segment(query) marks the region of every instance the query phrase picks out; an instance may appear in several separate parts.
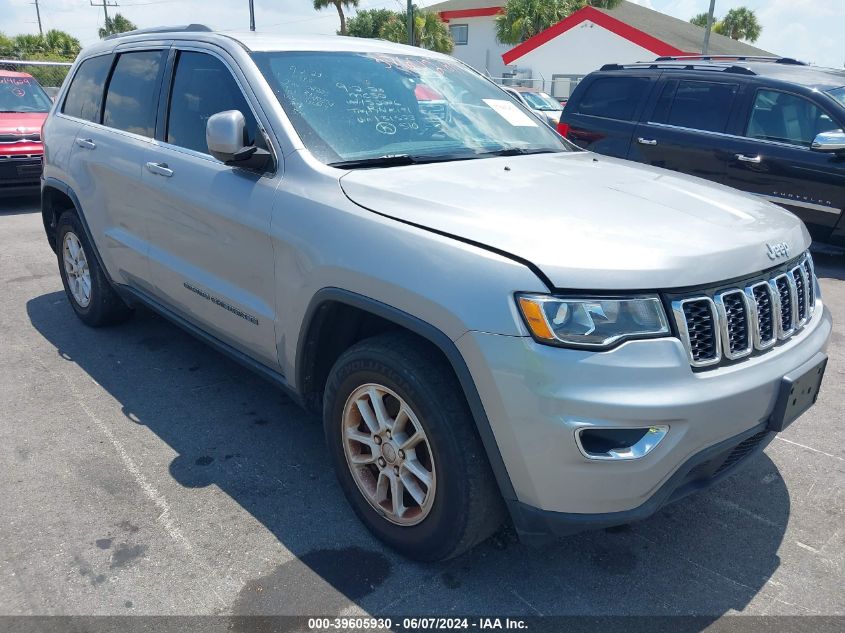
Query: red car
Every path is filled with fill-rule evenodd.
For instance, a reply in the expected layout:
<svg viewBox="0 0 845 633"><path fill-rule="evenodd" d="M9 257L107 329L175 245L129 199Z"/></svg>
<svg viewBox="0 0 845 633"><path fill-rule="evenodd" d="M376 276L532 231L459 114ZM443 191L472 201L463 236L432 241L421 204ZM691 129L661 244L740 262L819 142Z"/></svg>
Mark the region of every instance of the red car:
<svg viewBox="0 0 845 633"><path fill-rule="evenodd" d="M39 188L42 169L43 146L41 140L41 129L52 103L50 98L39 84L30 74L0 70L0 195L13 195L35 191Z"/></svg>

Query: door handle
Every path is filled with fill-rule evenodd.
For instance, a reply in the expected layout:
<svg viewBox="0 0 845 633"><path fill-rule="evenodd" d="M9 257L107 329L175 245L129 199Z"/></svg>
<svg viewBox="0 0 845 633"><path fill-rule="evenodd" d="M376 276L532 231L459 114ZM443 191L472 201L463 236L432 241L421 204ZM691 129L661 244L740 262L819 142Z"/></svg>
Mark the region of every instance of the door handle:
<svg viewBox="0 0 845 633"><path fill-rule="evenodd" d="M638 137L637 141L639 144L653 146L658 144L658 141L655 139L647 139L643 137Z"/></svg>
<svg viewBox="0 0 845 633"><path fill-rule="evenodd" d="M174 174L173 170L169 169L166 163L147 162L146 165L147 170L154 174L166 177L170 177Z"/></svg>
<svg viewBox="0 0 845 633"><path fill-rule="evenodd" d="M758 164L762 162L762 158L760 155L754 156L749 156L742 154L736 154L735 158L740 161L749 163Z"/></svg>
<svg viewBox="0 0 845 633"><path fill-rule="evenodd" d="M79 147L92 150L96 148L96 143L91 139L76 139L76 143Z"/></svg>

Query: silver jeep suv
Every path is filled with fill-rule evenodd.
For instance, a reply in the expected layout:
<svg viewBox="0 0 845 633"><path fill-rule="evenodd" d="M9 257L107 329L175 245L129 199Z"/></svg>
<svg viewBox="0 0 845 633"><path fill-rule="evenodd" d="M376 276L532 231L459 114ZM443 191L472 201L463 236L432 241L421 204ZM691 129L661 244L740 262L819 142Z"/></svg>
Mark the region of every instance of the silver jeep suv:
<svg viewBox="0 0 845 633"><path fill-rule="evenodd" d="M381 41L340 37L308 38L211 32L201 25L128 33L87 47L72 68L44 127L43 220L70 303L80 320L93 327L120 322L143 303L279 385L324 420L326 442L342 488L357 515L377 537L408 556L423 560L447 559L476 544L509 519L523 538L536 539L642 519L672 501L725 477L815 402L823 374L832 322L816 282L806 229L795 216L761 199L683 175L595 155L571 146L494 84L451 57Z"/></svg>

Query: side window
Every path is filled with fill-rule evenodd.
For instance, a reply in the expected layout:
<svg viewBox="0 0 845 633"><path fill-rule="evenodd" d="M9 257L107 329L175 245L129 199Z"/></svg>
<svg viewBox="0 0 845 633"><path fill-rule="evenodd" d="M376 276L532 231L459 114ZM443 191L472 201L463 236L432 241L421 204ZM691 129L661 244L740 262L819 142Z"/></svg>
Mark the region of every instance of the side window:
<svg viewBox="0 0 845 633"><path fill-rule="evenodd" d="M208 54L186 51L179 54L171 92L166 139L168 143L207 154L206 125L209 118L216 113L228 110L238 110L244 115L246 122L246 137L244 141L246 146L255 144L258 126L252 111L241 90L227 67L217 58Z"/></svg>
<svg viewBox="0 0 845 633"><path fill-rule="evenodd" d="M707 82L701 81L680 81L678 85L666 119L667 124L699 130L718 132L725 132L729 120L734 99L738 89L737 84Z"/></svg>
<svg viewBox="0 0 845 633"><path fill-rule="evenodd" d="M835 122L817 106L803 97L773 90L757 90L745 135L751 138L777 141L809 147L818 133L839 129Z"/></svg>
<svg viewBox="0 0 845 633"><path fill-rule="evenodd" d="M110 127L149 137L154 137L158 94L165 57L164 50L122 53L118 59L108 86L104 109L103 124Z"/></svg>
<svg viewBox="0 0 845 633"><path fill-rule="evenodd" d="M649 79L644 77L603 77L595 80L587 89L578 106L577 112L581 114L613 119L629 121L633 119L637 106L650 85Z"/></svg>
<svg viewBox="0 0 845 633"><path fill-rule="evenodd" d="M468 24L455 24L453 25L449 25L449 31L455 45L468 45Z"/></svg>
<svg viewBox="0 0 845 633"><path fill-rule="evenodd" d="M666 123L668 118L675 92L678 84L678 80L669 80L664 84L657 102L655 105L654 110L650 118L650 122L661 123Z"/></svg>
<svg viewBox="0 0 845 633"><path fill-rule="evenodd" d="M105 83L112 61L112 55L103 55L90 58L81 63L70 84L62 109L63 114L99 123L100 112Z"/></svg>

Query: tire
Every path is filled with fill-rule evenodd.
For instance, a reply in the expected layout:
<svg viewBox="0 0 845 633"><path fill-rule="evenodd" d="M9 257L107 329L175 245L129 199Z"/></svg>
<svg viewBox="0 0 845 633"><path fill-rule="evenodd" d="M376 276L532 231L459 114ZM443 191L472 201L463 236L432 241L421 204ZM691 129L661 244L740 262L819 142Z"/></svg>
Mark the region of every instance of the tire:
<svg viewBox="0 0 845 633"><path fill-rule="evenodd" d="M455 557L492 535L505 519L504 506L466 401L450 366L438 351L408 333L389 333L361 341L342 354L330 372L324 394L324 428L329 452L342 489L356 514L376 537L403 555L419 561L436 561ZM370 414L376 414L376 397L383 403L388 432L379 424L378 415L369 415L369 422L359 406L360 399ZM403 480L403 495L394 495L393 479ZM403 453L397 449L417 440L417 445ZM394 497L403 501L397 514ZM405 404L406 415L398 414ZM373 422L380 431L373 434Z"/></svg>
<svg viewBox="0 0 845 633"><path fill-rule="evenodd" d="M59 217L56 232L58 264L65 292L74 311L83 323L92 327L98 327L115 324L125 321L133 312L115 291L99 265L91 245L75 211L66 211ZM79 248L82 256L73 257L74 248ZM87 277L84 275L87 267Z"/></svg>

